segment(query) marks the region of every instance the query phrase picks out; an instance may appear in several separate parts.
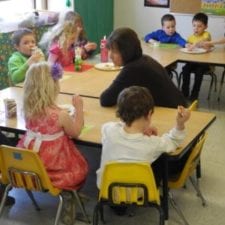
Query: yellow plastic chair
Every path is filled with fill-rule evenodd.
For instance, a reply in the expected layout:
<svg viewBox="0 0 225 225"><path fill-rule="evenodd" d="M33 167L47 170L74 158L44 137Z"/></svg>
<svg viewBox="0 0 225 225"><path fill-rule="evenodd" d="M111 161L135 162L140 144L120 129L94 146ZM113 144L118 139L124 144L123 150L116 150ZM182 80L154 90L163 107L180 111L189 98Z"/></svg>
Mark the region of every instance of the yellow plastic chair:
<svg viewBox="0 0 225 225"><path fill-rule="evenodd" d="M188 108L190 111L197 111L198 105L198 100L194 100Z"/></svg>
<svg viewBox="0 0 225 225"><path fill-rule="evenodd" d="M203 146L206 139L206 134L203 134L193 148L181 172L168 180L168 185L169 189L175 189L182 188L184 187L187 180L190 179L191 182L196 191L198 196L201 198L203 207L204 206L206 206L206 201L203 196L200 190L198 183L198 177L196 183L195 179L191 176L196 172L197 166L198 166L200 162L200 158ZM189 224L183 214L179 207L177 205L173 198L171 192L170 194L170 198L172 206L173 206L183 220L184 224L188 225Z"/></svg>
<svg viewBox="0 0 225 225"><path fill-rule="evenodd" d="M38 154L30 150L23 149L4 145L0 145L0 160L1 182L2 184L6 185L4 193L0 206L0 214L1 216L8 193L11 188L22 188L29 192L34 191L47 192L52 195L59 197L59 202L55 219L54 225L58 224L62 209L63 201L62 190L54 187L53 186L48 175L44 166ZM72 190L71 192L76 199L87 222L89 222L89 220L81 200L76 190Z"/></svg>
<svg viewBox="0 0 225 225"><path fill-rule="evenodd" d="M103 171L101 185L99 193L99 198L93 213L93 225L98 225L99 218L99 214L102 221L104 222L103 209L103 205L115 206L130 205L155 207L159 212L159 224L164 225L164 214L162 209L160 205L160 196L158 188L156 186L155 179L149 162L121 162L113 161L106 164Z"/></svg>

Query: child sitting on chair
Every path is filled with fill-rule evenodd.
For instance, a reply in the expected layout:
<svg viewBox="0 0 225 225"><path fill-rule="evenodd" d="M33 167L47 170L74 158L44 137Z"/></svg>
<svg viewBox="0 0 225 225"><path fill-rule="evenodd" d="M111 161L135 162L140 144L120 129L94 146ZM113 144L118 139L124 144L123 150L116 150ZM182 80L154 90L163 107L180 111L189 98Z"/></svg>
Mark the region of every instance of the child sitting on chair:
<svg viewBox="0 0 225 225"><path fill-rule="evenodd" d="M32 30L25 28L21 28L13 33L12 38L12 43L15 48L17 51L13 53L8 62L8 68L10 80L13 84L16 84L24 81L26 72L29 67L33 64L44 60L44 55L41 50L37 48L36 43L35 36Z"/></svg>
<svg viewBox="0 0 225 225"><path fill-rule="evenodd" d="M184 67L182 69L182 79L183 77L182 89L183 95L191 101L198 99L200 89L204 73L208 71L210 69L209 65L202 64L198 63L194 63L190 62L191 63L186 63ZM192 20L193 32L194 32L188 39L188 49L192 50L197 47L202 47L202 42L205 41L210 41L211 37L210 32L206 31L208 24L208 17L206 14L202 13L199 13L195 14ZM189 91L190 81L190 77L192 72L193 72L195 76L194 80L194 84L190 95Z"/></svg>
<svg viewBox="0 0 225 225"><path fill-rule="evenodd" d="M175 151L177 147L181 144L185 136L185 122L190 118L190 111L186 109L182 106L178 106L178 109L176 117L176 125L169 132L157 137L157 129L151 125L151 121L154 110L154 104L153 99L148 89L138 86L132 86L124 89L120 94L118 98L117 115L121 120L121 122L111 122L105 123L102 127L102 151L100 167L97 171L97 185L100 189L101 178L104 168L104 166L107 162L116 160L121 161L148 161L154 165L152 165L156 180L156 183L159 184L161 172L157 170L161 168L156 163L153 163L162 153Z"/></svg>
<svg viewBox="0 0 225 225"><path fill-rule="evenodd" d="M144 39L146 41L144 42L157 43L171 43L180 45L181 47L185 47L187 43L186 40L181 37L179 33L176 32L176 21L174 16L170 14L165 14L161 19L161 21L162 29L157 30L146 35Z"/></svg>
<svg viewBox="0 0 225 225"><path fill-rule="evenodd" d="M85 59L91 56L94 51L96 50L97 46L97 44L93 42L88 41L84 28L82 17L76 12L69 10L70 11L61 12L59 18L58 24L56 25L63 24L67 21L71 21L77 29L78 31L78 37L76 42L74 43L75 47L81 47L82 49L81 55L82 59Z"/></svg>
<svg viewBox="0 0 225 225"><path fill-rule="evenodd" d="M24 86L23 109L27 129L26 133L19 142L18 147L29 149L38 153L45 166L53 186L65 190L78 190L85 182L88 171L88 165L85 159L75 145L71 138L77 138L80 134L84 123L83 108L83 102L80 96L76 95L72 96L72 106L76 109L76 113L72 116L64 109L60 108L56 103L56 99L59 93L59 80L62 76L62 68L55 64L51 66L46 62L41 62L31 66L27 72ZM75 207L73 199L69 198L70 205L69 216L70 222L65 224L73 224L75 216Z"/></svg>
<svg viewBox="0 0 225 225"><path fill-rule="evenodd" d="M68 66L74 63L75 53L74 43L76 42L78 37L78 33L77 29L71 21L68 21L63 24L58 25L53 29L43 36L40 42L40 46L43 48L47 48L48 50L48 62L53 63L60 63L64 68L64 66Z"/></svg>

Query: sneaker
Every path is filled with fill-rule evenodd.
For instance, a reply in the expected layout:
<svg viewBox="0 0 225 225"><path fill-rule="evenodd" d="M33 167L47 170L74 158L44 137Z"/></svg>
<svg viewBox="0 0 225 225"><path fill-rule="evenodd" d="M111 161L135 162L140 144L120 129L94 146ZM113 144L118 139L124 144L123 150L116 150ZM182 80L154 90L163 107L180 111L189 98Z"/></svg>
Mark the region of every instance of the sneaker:
<svg viewBox="0 0 225 225"><path fill-rule="evenodd" d="M61 217L62 222L66 225L73 225L75 223L76 213L75 203L75 199L72 193L72 192L67 191L63 191L62 193L63 199L63 205Z"/></svg>
<svg viewBox="0 0 225 225"><path fill-rule="evenodd" d="M15 204L15 198L10 196L7 196L6 203L5 201L5 206L11 206Z"/></svg>
<svg viewBox="0 0 225 225"><path fill-rule="evenodd" d="M5 206L11 206L15 204L15 198L10 196L7 196L5 204ZM0 202L1 202L4 192L4 188L0 187Z"/></svg>

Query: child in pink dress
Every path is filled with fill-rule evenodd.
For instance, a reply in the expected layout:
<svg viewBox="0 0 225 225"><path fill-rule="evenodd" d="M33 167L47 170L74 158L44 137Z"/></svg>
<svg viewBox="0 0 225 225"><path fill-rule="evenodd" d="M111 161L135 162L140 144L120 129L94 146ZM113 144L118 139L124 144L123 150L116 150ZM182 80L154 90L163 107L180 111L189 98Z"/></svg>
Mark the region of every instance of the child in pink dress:
<svg viewBox="0 0 225 225"><path fill-rule="evenodd" d="M30 149L37 152L42 160L43 161L53 185L64 190L72 190L80 188L85 181L88 171L88 165L85 159L74 144L70 137L77 138L79 135L83 126L84 121L83 116L83 103L81 97L76 95L72 96L72 105L76 108L76 113L71 117L67 111L57 106L56 101L59 91L59 83L58 79L62 77L62 69L59 69L59 65L50 66L47 62L39 62L41 63L34 64L28 69L24 85L24 90L23 107L25 118L27 132L18 143L18 147Z"/></svg>
<svg viewBox="0 0 225 225"><path fill-rule="evenodd" d="M97 44L94 42L89 41L86 35L85 29L84 27L83 20L80 14L71 10L67 10L65 11L61 11L59 15L59 20L56 26L61 26L67 22L69 21L73 22L73 23L76 28L78 33L78 37L76 42L74 44L75 48L78 47L80 47L82 51L81 50L81 55L82 59L86 59L91 56L96 49L97 48Z"/></svg>
<svg viewBox="0 0 225 225"><path fill-rule="evenodd" d="M45 35L43 37L41 41L40 40L40 45L45 48L48 49L48 61L51 63L56 63L54 62L60 63L63 67L72 64L74 61L75 56L74 51L74 43L76 43L79 34L77 30L77 27L74 26L73 22L69 21L67 21L63 24L57 25L57 26Z"/></svg>

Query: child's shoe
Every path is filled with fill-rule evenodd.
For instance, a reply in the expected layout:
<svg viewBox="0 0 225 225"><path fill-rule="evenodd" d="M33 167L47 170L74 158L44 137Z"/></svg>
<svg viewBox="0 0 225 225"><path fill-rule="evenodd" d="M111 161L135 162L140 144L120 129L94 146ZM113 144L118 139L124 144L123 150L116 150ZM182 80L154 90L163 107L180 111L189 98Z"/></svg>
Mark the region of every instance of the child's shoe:
<svg viewBox="0 0 225 225"><path fill-rule="evenodd" d="M72 193L72 192L67 191L63 191L62 193L63 199L63 205L61 217L62 222L66 225L74 225L76 216L76 214L75 199Z"/></svg>

